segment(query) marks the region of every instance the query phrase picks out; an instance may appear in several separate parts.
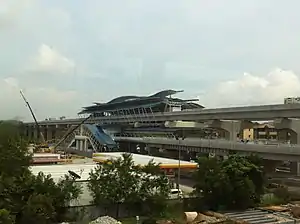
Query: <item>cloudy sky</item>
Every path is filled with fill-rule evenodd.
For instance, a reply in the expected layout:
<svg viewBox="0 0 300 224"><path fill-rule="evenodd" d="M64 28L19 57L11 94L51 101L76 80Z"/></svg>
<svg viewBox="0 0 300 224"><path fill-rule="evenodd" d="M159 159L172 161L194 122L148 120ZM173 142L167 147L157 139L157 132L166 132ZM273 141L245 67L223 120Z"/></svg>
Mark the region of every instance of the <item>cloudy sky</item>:
<svg viewBox="0 0 300 224"><path fill-rule="evenodd" d="M284 97L300 95L300 27L299 0L253 0L249 1L233 0L208 1L204 0L113 0L109 1L101 0L0 0L0 119L9 119L15 117L21 117L26 120L31 120L29 112L21 98L19 90L23 90L39 119L62 116L75 117L81 107L96 101L101 102L120 95L139 95L150 94L163 89L186 90L179 97L199 98L201 104L207 107L217 107L241 105L282 103Z"/></svg>

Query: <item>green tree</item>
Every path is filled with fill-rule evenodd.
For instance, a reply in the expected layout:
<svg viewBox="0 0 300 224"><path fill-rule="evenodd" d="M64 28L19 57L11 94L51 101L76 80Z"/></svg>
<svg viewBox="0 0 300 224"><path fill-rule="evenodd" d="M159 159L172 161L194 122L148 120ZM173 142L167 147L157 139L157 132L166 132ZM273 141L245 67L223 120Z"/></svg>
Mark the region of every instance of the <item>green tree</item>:
<svg viewBox="0 0 300 224"><path fill-rule="evenodd" d="M262 169L260 159L255 156L244 157L236 155L230 155L228 159L221 161L214 158L199 158L198 161L199 166L197 171L195 174L195 179L196 183L194 187L194 194L202 198L204 204L210 209L241 209L253 206L259 202L264 188L264 177Z"/></svg>
<svg viewBox="0 0 300 224"><path fill-rule="evenodd" d="M195 182L194 191L193 193L197 196L203 198L204 203L211 209L216 209L219 205L218 197L223 194L223 191L225 187L227 188L228 186L223 184L227 184L227 179L226 181L227 176L221 175L221 165L219 161L215 158L199 157L198 160L198 168L197 172L195 172L194 176Z"/></svg>
<svg viewBox="0 0 300 224"><path fill-rule="evenodd" d="M145 212L150 216L164 216L167 210L167 205L166 200L169 196L170 190L170 184L168 178L162 173L159 164L154 163L152 159L146 166L139 167L141 172L140 179L140 188L138 192L140 205L145 204L143 205L148 205Z"/></svg>
<svg viewBox="0 0 300 224"><path fill-rule="evenodd" d="M261 196L262 195L265 193L266 177L264 172L263 161L261 158L254 154L251 155L246 157L246 158L251 169L249 170L248 174L250 178L253 182L255 186L255 193L256 193L255 197L255 201L256 203L260 202Z"/></svg>
<svg viewBox="0 0 300 224"><path fill-rule="evenodd" d="M88 186L92 194L94 203L109 206L116 205L116 214L118 215L120 204L127 204L132 207L140 206L145 202L155 205L162 205L167 197L170 190L167 177L160 172L159 165L150 161L149 164L143 167L135 167L131 154L123 154L121 158L110 160L98 165L96 169L90 173L90 181Z"/></svg>
<svg viewBox="0 0 300 224"><path fill-rule="evenodd" d="M14 218L10 213L10 212L5 209L0 209L0 223L3 224L13 224L15 223L15 219Z"/></svg>
<svg viewBox="0 0 300 224"><path fill-rule="evenodd" d="M20 136L19 129L13 124L5 122L0 125L0 208L5 209L9 213L14 215L16 223L44 223L57 222L62 220L65 214L65 210L64 207L72 200L77 198L81 191L80 187L75 183L71 177L67 176L57 183L55 183L51 176L46 176L41 173L36 176L32 174L29 168L31 159L31 155L27 151L27 142ZM1 217L5 217L5 213L3 213Z"/></svg>
<svg viewBox="0 0 300 224"><path fill-rule="evenodd" d="M8 122L4 121L0 121L0 175L14 176L18 176L18 175L23 173L27 170L29 165L30 165L31 155L27 153L27 142L22 138L20 136L19 126L15 123Z"/></svg>
<svg viewBox="0 0 300 224"><path fill-rule="evenodd" d="M20 222L25 223L33 223L48 224L53 223L53 220L55 220L55 207L54 209L52 198L42 194L32 194L34 195L30 195L29 200L28 198L27 202L23 207L22 215L20 219Z"/></svg>

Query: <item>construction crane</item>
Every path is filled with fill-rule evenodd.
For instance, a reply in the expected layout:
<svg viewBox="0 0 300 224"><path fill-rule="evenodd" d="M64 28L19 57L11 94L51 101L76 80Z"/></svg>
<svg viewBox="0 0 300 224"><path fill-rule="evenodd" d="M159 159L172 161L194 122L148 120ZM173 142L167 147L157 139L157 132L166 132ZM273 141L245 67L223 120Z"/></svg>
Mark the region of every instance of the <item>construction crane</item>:
<svg viewBox="0 0 300 224"><path fill-rule="evenodd" d="M20 92L20 93L23 99L28 107L33 118L36 125L37 130L41 138L42 144L42 145L46 146L44 145L48 145L47 144L44 137L43 133L42 133L39 125L37 121L36 116L35 116L31 107L29 103L25 97L21 89Z"/></svg>
<svg viewBox="0 0 300 224"><path fill-rule="evenodd" d="M25 97L22 91L20 89L20 93L23 99L28 107L36 125L37 129L38 132L41 138L41 144L36 147L41 148L46 148L48 151L48 149L51 151L46 141L45 140L44 136L41 130L35 115L29 103ZM54 147L53 150L54 150L70 135L75 131L84 123L89 119L92 117L90 116L86 118L67 133L63 137Z"/></svg>

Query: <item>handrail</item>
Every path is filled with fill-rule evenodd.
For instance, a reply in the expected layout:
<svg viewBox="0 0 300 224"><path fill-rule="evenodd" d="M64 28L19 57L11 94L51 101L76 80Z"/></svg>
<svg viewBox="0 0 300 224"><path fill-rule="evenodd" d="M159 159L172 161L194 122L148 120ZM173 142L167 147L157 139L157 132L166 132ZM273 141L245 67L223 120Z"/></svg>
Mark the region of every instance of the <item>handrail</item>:
<svg viewBox="0 0 300 224"><path fill-rule="evenodd" d="M226 140L220 140L198 139L194 139L188 138L183 141L178 141L174 139L161 138L157 137L143 137L139 138L131 137L115 137L115 140L125 140L129 141L142 142L147 144L170 145L178 145L188 147L208 148L215 149L231 150L236 151L249 152L269 154L286 155L290 156L295 155L300 156L300 145L296 145L282 144L275 145L253 144L247 144L239 142L235 142Z"/></svg>

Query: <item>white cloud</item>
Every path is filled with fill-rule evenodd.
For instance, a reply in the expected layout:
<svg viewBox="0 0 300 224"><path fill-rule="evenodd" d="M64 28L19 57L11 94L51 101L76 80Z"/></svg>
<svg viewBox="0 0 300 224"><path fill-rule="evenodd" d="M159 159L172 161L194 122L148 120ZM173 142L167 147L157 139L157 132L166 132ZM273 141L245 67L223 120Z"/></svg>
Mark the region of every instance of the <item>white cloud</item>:
<svg viewBox="0 0 300 224"><path fill-rule="evenodd" d="M61 54L60 52L46 44L43 44L39 47L37 56L34 59L32 63L32 69L35 71L40 72L44 72L48 73L49 72L55 74L55 73L62 74L74 74L71 72L75 69L75 64L73 60Z"/></svg>
<svg viewBox="0 0 300 224"><path fill-rule="evenodd" d="M29 90L27 91L32 95L37 95L42 96L42 100L50 104L54 104L67 103L71 102L75 99L76 99L77 94L76 91L72 91L68 90L64 91L60 91L55 88L44 88L41 87L37 88Z"/></svg>
<svg viewBox="0 0 300 224"><path fill-rule="evenodd" d="M228 3L200 0L182 1L137 1L133 4L127 4L120 0L113 3L106 1L79 1L70 3L62 1L12 0L0 0L0 102L5 109L0 111L0 119L18 116L30 116L19 94L19 89L23 89L26 96L41 118L48 116L75 115L80 108L94 101L104 101L119 95L149 94L158 89L184 89L187 98L201 95L200 103L208 107L274 103L282 103L284 97L300 95L298 75L300 68L298 61L300 54L299 30L294 28L300 26L299 1L291 0L290 4L278 3L274 4L269 0L262 1L254 0L246 4L233 0ZM265 71L278 65L296 72L275 70L269 74L261 75ZM14 77L5 77L12 73ZM288 12L283 17L281 12ZM249 72L243 76L244 71ZM112 15L111 11L117 12Z"/></svg>
<svg viewBox="0 0 300 224"><path fill-rule="evenodd" d="M272 71L266 75L260 76L247 73L238 78L234 80L230 80L225 82L218 83L205 94L199 97L202 104L207 107L213 107L230 106L241 105L274 104L278 103L279 104L283 103L284 98L289 97L293 97L300 96L300 81L299 77L292 71L284 70L277 68Z"/></svg>
<svg viewBox="0 0 300 224"><path fill-rule="evenodd" d="M76 104L77 96L78 96L76 91L60 90L56 88L48 87L30 87L23 89L25 96L31 105L36 115L39 119L43 119L47 116L58 117L62 115L74 117L79 110ZM0 101L1 108L0 115L1 119L10 119L17 116L23 117L24 119L28 121L32 120L31 116L19 92L21 87L17 78L13 77L7 77L7 78L0 80L0 90L1 88Z"/></svg>
<svg viewBox="0 0 300 224"><path fill-rule="evenodd" d="M8 27L12 27L10 26L16 25L16 23L20 18L20 17L33 2L33 0L25 0L19 1L9 0L1 0L0 5L0 26L1 28Z"/></svg>
<svg viewBox="0 0 300 224"><path fill-rule="evenodd" d="M14 77L8 77L4 79L4 81L9 87L19 89L19 81Z"/></svg>

